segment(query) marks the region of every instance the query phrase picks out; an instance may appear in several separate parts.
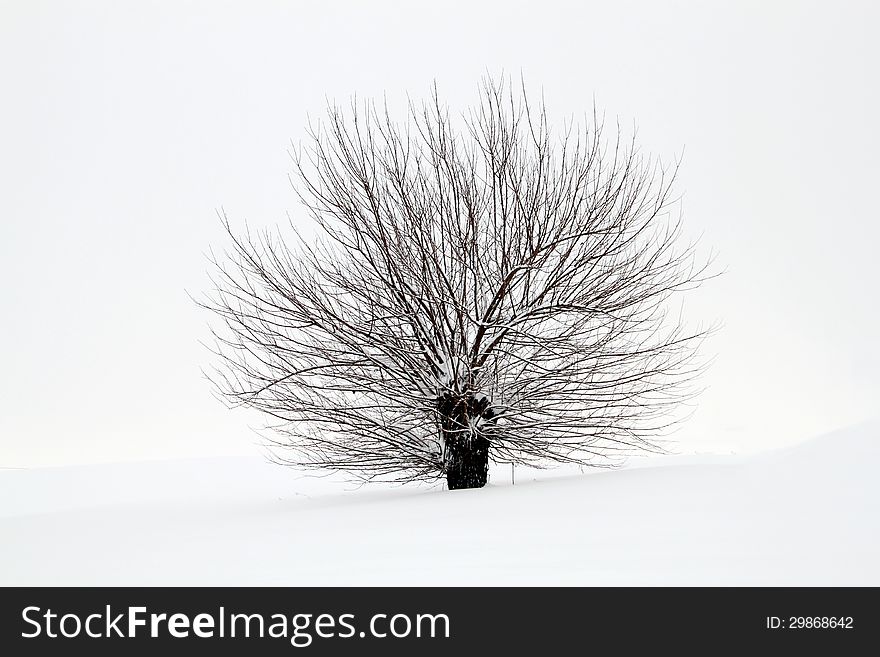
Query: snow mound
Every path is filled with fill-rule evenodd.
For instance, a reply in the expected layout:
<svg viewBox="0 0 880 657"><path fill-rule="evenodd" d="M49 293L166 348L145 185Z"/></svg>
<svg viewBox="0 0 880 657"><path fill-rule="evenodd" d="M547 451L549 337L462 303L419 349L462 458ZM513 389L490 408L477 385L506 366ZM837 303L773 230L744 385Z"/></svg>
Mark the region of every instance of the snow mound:
<svg viewBox="0 0 880 657"><path fill-rule="evenodd" d="M407 488L347 490L337 482L307 477L257 459L230 458L0 471L0 585L532 585L880 585L880 485L874 471L880 461L880 424L874 423L829 434L788 449L746 457L661 458L649 459L639 467L570 475L517 472L516 485L510 486L510 467L496 467L489 487L472 491Z"/></svg>

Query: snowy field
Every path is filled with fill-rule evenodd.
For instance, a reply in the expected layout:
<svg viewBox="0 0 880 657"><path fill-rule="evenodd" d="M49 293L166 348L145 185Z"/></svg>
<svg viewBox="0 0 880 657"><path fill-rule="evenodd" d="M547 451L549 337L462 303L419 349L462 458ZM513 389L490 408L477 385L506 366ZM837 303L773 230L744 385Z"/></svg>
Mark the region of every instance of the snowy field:
<svg viewBox="0 0 880 657"><path fill-rule="evenodd" d="M0 585L515 585L880 585L880 443L880 424L872 423L809 440L793 448L750 456L686 456L637 459L621 470L580 473L518 471L512 487L509 466L493 470L491 485L481 490L450 492L419 487L354 489L330 480L307 477L257 459L229 458L0 471Z"/></svg>

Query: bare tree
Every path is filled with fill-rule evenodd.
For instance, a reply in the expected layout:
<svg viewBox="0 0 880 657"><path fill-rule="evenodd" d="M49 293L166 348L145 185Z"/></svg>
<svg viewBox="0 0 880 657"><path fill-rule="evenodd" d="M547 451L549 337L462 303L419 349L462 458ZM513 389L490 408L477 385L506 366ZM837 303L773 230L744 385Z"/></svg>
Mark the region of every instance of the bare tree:
<svg viewBox="0 0 880 657"><path fill-rule="evenodd" d="M479 105L453 120L435 92L427 103L413 104L403 125L393 121L387 106L353 103L347 111L331 105L327 121L310 128L307 146L296 154L296 191L318 226L319 238L306 240L293 225L287 243L279 231L237 235L223 216L233 247L220 259L216 257L215 292L205 304L225 320L215 331L219 364L212 379L229 402L256 408L269 416L285 463L341 470L365 479L432 480L445 476L450 489L484 486L490 460L527 464L569 463L602 466L635 449L657 449L656 438L681 417L681 402L695 394L692 383L701 368L695 351L707 330L688 330L670 307L670 298L706 280L707 264L697 264L693 242L681 246L680 216L673 214L672 185L676 171L640 154L619 132L606 139L595 109L579 127L567 124L559 135L552 134L543 103L531 105L524 91L489 79L482 84Z"/></svg>

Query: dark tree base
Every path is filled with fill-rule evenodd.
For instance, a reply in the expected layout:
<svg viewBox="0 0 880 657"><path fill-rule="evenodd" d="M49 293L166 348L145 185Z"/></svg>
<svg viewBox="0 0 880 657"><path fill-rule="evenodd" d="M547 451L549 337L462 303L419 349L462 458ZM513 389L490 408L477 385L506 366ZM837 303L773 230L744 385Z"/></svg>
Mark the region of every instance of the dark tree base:
<svg viewBox="0 0 880 657"><path fill-rule="evenodd" d="M479 434L467 439L460 439L448 445L449 453L449 464L447 468L447 482L449 490L476 488L480 488L486 485L488 475L489 451L489 440Z"/></svg>
<svg viewBox="0 0 880 657"><path fill-rule="evenodd" d="M489 453L490 441L486 434L490 434L496 413L489 400L485 395L475 395L471 392L458 393L446 389L437 399L437 408L440 415L445 447L444 462L449 490L485 487L488 476ZM476 418L480 419L482 427L477 429L472 422Z"/></svg>

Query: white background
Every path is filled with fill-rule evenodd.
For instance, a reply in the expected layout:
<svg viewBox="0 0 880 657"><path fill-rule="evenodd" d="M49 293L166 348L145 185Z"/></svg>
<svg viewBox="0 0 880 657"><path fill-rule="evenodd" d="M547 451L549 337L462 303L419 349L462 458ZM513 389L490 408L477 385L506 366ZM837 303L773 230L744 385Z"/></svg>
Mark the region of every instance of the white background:
<svg viewBox="0 0 880 657"><path fill-rule="evenodd" d="M880 146L876 3L740 2L364 2L42 2L3 0L0 17L0 467L256 452L252 415L228 411L212 397L199 369L211 361L197 340L206 339L206 317L188 298L207 289L205 251L224 244L215 210L223 206L235 226L305 219L287 182L290 142L302 139L308 114L319 116L327 98L424 96L435 78L450 108L464 108L475 100L480 76L507 71L541 93L558 121L597 104L626 128L636 123L641 148L670 160L685 151L679 183L687 229L717 251L728 274L707 286L686 308L690 319L723 320L724 329L708 346L718 356L694 419L680 432L681 450L748 451L790 443L876 414L878 394L878 211L876 203Z"/></svg>

